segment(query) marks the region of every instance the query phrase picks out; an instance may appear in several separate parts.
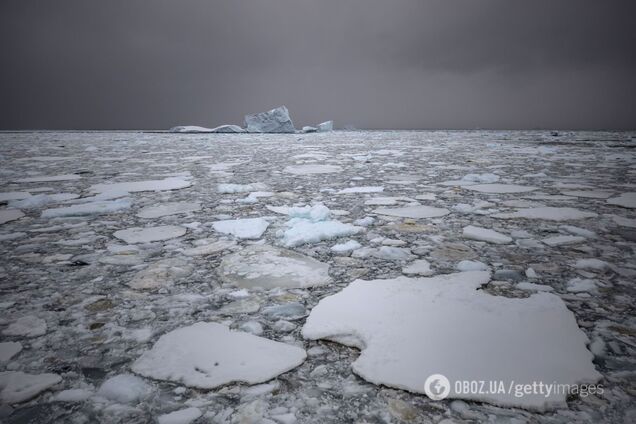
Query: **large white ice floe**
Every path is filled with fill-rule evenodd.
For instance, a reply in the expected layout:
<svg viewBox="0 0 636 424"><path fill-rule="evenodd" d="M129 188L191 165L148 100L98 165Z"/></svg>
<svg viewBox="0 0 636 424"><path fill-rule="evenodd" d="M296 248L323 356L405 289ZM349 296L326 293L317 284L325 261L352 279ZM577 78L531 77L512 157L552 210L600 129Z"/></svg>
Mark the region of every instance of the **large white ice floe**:
<svg viewBox="0 0 636 424"><path fill-rule="evenodd" d="M287 229L278 231L278 236L282 238L282 244L287 247L293 247L308 243L317 243L321 241L356 234L364 230L361 227L331 219L330 220L331 212L326 206L319 204L312 206L290 208L270 208L281 213L285 213L292 218L285 224Z"/></svg>
<svg viewBox="0 0 636 424"><path fill-rule="evenodd" d="M367 281L356 280L341 292L323 299L311 312L302 330L303 336L308 339L327 339L362 349L361 355L352 364L354 372L368 381L418 393L425 393L425 382L432 374L443 374L450 382L449 397L488 402L503 406L541 410L565 406L566 393L528 394L518 398L514 392L478 393L459 393L455 391L455 381L502 381L507 388L510 384L531 384L535 382L564 384L593 383L602 378L592 364L593 355L586 349L587 337L578 327L574 316L559 297L548 293L537 293L523 300L494 296L477 289L489 281L489 272L470 271L434 277L413 279L401 277L395 279Z"/></svg>
<svg viewBox="0 0 636 424"><path fill-rule="evenodd" d="M268 289L277 287L292 288L304 288L328 284L332 281L329 275L329 265L318 261L310 257L288 250L266 245L253 245L245 248L238 252L225 256L218 269L219 276L226 282L245 288L253 288L257 287Z"/></svg>
<svg viewBox="0 0 636 424"><path fill-rule="evenodd" d="M232 331L225 325L208 322L201 322L174 330L160 337L153 347L134 362L131 368L135 373L158 380L165 380L203 389L212 389L233 382L244 382L250 384L265 382L300 365L306 359L306 352L301 348L263 338L242 332Z"/></svg>
<svg viewBox="0 0 636 424"><path fill-rule="evenodd" d="M213 228L218 232L232 235L240 239L259 239L269 226L269 222L262 218L247 218L245 219L224 220L213 222Z"/></svg>
<svg viewBox="0 0 636 424"><path fill-rule="evenodd" d="M170 177L160 180L152 180L125 182L96 184L90 187L90 191L100 193L113 192L117 193L128 192L158 191L171 190L186 188L191 186L191 181L182 177Z"/></svg>
<svg viewBox="0 0 636 424"><path fill-rule="evenodd" d="M3 209L1 210L0 211L0 225L11 221L17 220L23 217L24 217L24 213L18 209Z"/></svg>
<svg viewBox="0 0 636 424"><path fill-rule="evenodd" d="M42 374L28 374L23 372L13 371L0 372L0 403L4 403L8 404L24 402L36 396L40 393L60 382L62 379L59 375L50 373Z"/></svg>
<svg viewBox="0 0 636 424"><path fill-rule="evenodd" d="M81 216L105 214L114 213L129 209L132 204L130 198L123 198L114 200L97 201L63 207L48 209L44 210L41 214L41 218L55 218L75 216Z"/></svg>
<svg viewBox="0 0 636 424"><path fill-rule="evenodd" d="M530 186L526 186L510 184L477 184L475 185L471 185L464 187L467 189L476 191L484 193L494 193L498 194L515 193L522 193L537 190L537 187Z"/></svg>
<svg viewBox="0 0 636 424"><path fill-rule="evenodd" d="M558 221L575 220L596 217L596 213L581 210L569 207L538 207L534 208L526 208L510 213L493 214L492 217L504 219L514 219L518 218L533 219L540 219Z"/></svg>
<svg viewBox="0 0 636 424"><path fill-rule="evenodd" d="M636 208L636 192L630 192L626 193L623 193L616 197L608 199L607 202L609 204L621 206L627 208Z"/></svg>
<svg viewBox="0 0 636 424"><path fill-rule="evenodd" d="M432 218L445 216L451 212L447 209L421 205L417 205L413 206L408 206L396 208L379 208L374 210L374 213L382 215L417 219L424 218Z"/></svg>
<svg viewBox="0 0 636 424"><path fill-rule="evenodd" d="M196 212L201 209L201 204L198 202L168 202L152 206L148 206L141 209L137 214L138 217L145 218L157 218L172 215L185 213Z"/></svg>
<svg viewBox="0 0 636 424"><path fill-rule="evenodd" d="M245 127L247 132L256 133L293 133L296 131L289 114L288 110L285 106L281 106L268 111L254 114L245 115Z"/></svg>
<svg viewBox="0 0 636 424"><path fill-rule="evenodd" d="M469 239L473 240L482 241L495 244L507 244L512 242L512 238L506 235L493 230L470 225L463 228L463 237Z"/></svg>
<svg viewBox="0 0 636 424"><path fill-rule="evenodd" d="M333 173L340 172L344 169L338 165L320 164L303 164L301 165L291 165L284 168L283 171L284 172L297 175L307 175L316 174Z"/></svg>
<svg viewBox="0 0 636 424"><path fill-rule="evenodd" d="M185 227L172 225L166 225L164 226L148 227L142 228L138 227L121 230L116 231L113 235L129 244L143 243L147 243L166 240L183 236L187 231Z"/></svg>

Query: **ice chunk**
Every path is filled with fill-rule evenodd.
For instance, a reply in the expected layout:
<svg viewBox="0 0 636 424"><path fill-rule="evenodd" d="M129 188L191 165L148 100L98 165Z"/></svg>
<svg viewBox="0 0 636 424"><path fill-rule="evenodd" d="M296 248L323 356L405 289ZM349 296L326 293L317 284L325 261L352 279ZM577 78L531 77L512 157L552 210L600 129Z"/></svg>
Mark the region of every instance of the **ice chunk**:
<svg viewBox="0 0 636 424"><path fill-rule="evenodd" d="M63 380L59 375L50 373L44 374L27 374L23 372L10 371L0 372L0 402L10 404L23 402L33 398L42 392Z"/></svg>
<svg viewBox="0 0 636 424"><path fill-rule="evenodd" d="M204 127L191 125L188 125L184 126L178 126L172 127L169 131L173 133L208 133L212 132L212 129Z"/></svg>
<svg viewBox="0 0 636 424"><path fill-rule="evenodd" d="M143 243L147 243L166 240L183 236L188 231L183 226L166 225L165 226L147 227L143 228L137 227L117 231L112 235L130 244Z"/></svg>
<svg viewBox="0 0 636 424"><path fill-rule="evenodd" d="M325 285L331 282L329 275L329 265L292 251L265 245L253 245L245 248L238 252L225 256L218 269L218 273L224 281L245 288L261 287L267 289L276 287L295 288L302 288Z"/></svg>
<svg viewBox="0 0 636 424"><path fill-rule="evenodd" d="M287 222L288 228L282 234L282 244L287 247L293 247L308 243L317 243L323 240L328 240L340 237L356 234L363 230L362 228L335 220L313 222L309 220L296 218Z"/></svg>
<svg viewBox="0 0 636 424"><path fill-rule="evenodd" d="M416 275L429 276L433 274L433 270L432 270L428 261L424 259L419 259L421 260L416 260L411 263L407 266L402 269L402 273L409 275Z"/></svg>
<svg viewBox="0 0 636 424"><path fill-rule="evenodd" d="M563 191L562 194L569 196L587 198L604 199L608 198L614 193L610 191L596 190L582 190L580 191Z"/></svg>
<svg viewBox="0 0 636 424"><path fill-rule="evenodd" d="M127 284L130 287L138 290L153 289L172 286L175 281L188 275L193 271L192 267L186 262L182 260L173 258L160 260L150 265L145 269L138 272Z"/></svg>
<svg viewBox="0 0 636 424"><path fill-rule="evenodd" d="M515 288L527 291L541 291L550 292L554 290L553 287L546 285L539 284L527 282L521 282L517 284L516 284Z"/></svg>
<svg viewBox="0 0 636 424"><path fill-rule="evenodd" d="M217 185L217 192L225 194L250 192L255 191L266 190L267 186L262 183L240 184L223 183Z"/></svg>
<svg viewBox="0 0 636 424"><path fill-rule="evenodd" d="M64 175L41 176L31 177L20 179L15 180L12 182L21 183L44 182L51 182L68 181L79 180L82 176L75 174L62 174Z"/></svg>
<svg viewBox="0 0 636 424"><path fill-rule="evenodd" d="M385 188L381 186L359 186L357 187L350 187L343 189L342 189L336 193L339 194L343 194L364 193L373 193L382 192Z"/></svg>
<svg viewBox="0 0 636 424"><path fill-rule="evenodd" d="M591 258L587 259L578 259L574 265L575 268L580 269L588 270L601 271L609 268L610 266L608 262L595 258Z"/></svg>
<svg viewBox="0 0 636 424"><path fill-rule="evenodd" d="M201 204L198 202L168 202L156 205L144 207L137 214L137 216L143 218L157 218L170 215L194 212L201 210Z"/></svg>
<svg viewBox="0 0 636 424"><path fill-rule="evenodd" d="M439 374L446 376L450 383L449 397L487 402L503 406L542 410L566 406L566 393L528 394L519 398L512 392L478 393L456 393L455 381L501 380L506 384L530 384L537 382L564 384L594 383L601 378L592 362L593 355L586 349L587 337L578 327L574 316L559 297L548 293L538 293L524 299L513 299L489 294L477 289L489 281L489 272L474 271L419 279L400 277L395 279L367 281L356 280L341 292L323 299L313 309L301 332L306 339L327 339L346 343L363 350L352 365L354 372L370 382L425 394L425 382L430 375Z"/></svg>
<svg viewBox="0 0 636 424"><path fill-rule="evenodd" d="M68 200L74 199L79 197L79 195L71 193L58 193L56 194L40 194L36 195L20 200L13 200L9 202L9 207L14 208L23 208L27 209L34 208L38 208L46 205L52 203Z"/></svg>
<svg viewBox="0 0 636 424"><path fill-rule="evenodd" d="M597 281L592 279L587 279L575 278L567 282L567 292L579 293L583 292L592 293L596 293L597 289Z"/></svg>
<svg viewBox="0 0 636 424"><path fill-rule="evenodd" d="M247 132L254 133L293 133L296 131L289 115L288 109L284 106L281 106L268 111L245 116L245 125Z"/></svg>
<svg viewBox="0 0 636 424"><path fill-rule="evenodd" d="M467 182L482 183L494 183L499 181L499 176L495 174L489 173L484 173L482 174L468 174L463 177L462 176L462 180Z"/></svg>
<svg viewBox="0 0 636 424"><path fill-rule="evenodd" d="M586 240L584 237L567 235L563 235L559 236L555 236L542 239L541 241L549 246L554 247L558 246L576 244L584 242Z"/></svg>
<svg viewBox="0 0 636 424"><path fill-rule="evenodd" d="M337 244L331 247L331 251L335 252L336 253L343 253L350 252L357 249L361 247L361 244L354 240L348 240L347 242L339 244Z"/></svg>
<svg viewBox="0 0 636 424"><path fill-rule="evenodd" d="M237 125L229 124L224 124L226 125L221 125L211 129L210 132L215 133L244 133L247 131L246 130Z"/></svg>
<svg viewBox="0 0 636 424"><path fill-rule="evenodd" d="M200 409L196 407L191 407L171 412L167 414L161 415L157 417L158 424L189 424L197 419L203 415Z"/></svg>
<svg viewBox="0 0 636 424"><path fill-rule="evenodd" d="M129 374L121 374L110 378L103 383L96 394L101 397L120 403L131 403L136 402L149 396L152 392L152 387L139 377Z"/></svg>
<svg viewBox="0 0 636 424"><path fill-rule="evenodd" d="M21 211L17 209L4 209L0 210L0 225L8 222L20 219L20 218L24 217L24 213Z"/></svg>
<svg viewBox="0 0 636 424"><path fill-rule="evenodd" d="M608 204L621 206L627 208L636 208L636 192L629 192L621 194L617 197L606 200Z"/></svg>
<svg viewBox="0 0 636 424"><path fill-rule="evenodd" d="M27 192L0 192L0 202L5 202L13 200L18 200L25 199L31 196L31 194Z"/></svg>
<svg viewBox="0 0 636 424"><path fill-rule="evenodd" d="M0 342L0 362L6 362L8 361L22 350L22 344L19 342Z"/></svg>
<svg viewBox="0 0 636 424"><path fill-rule="evenodd" d="M269 226L269 222L262 218L249 218L245 219L225 220L213 222L213 226L216 231L226 234L230 234L240 239L259 239Z"/></svg>
<svg viewBox="0 0 636 424"><path fill-rule="evenodd" d="M304 133L314 133L318 131L319 130L315 127L309 126L303 126L301 131Z"/></svg>
<svg viewBox="0 0 636 424"><path fill-rule="evenodd" d="M332 131L333 129L333 121L330 120L319 124L318 125L317 127L319 132L325 132Z"/></svg>
<svg viewBox="0 0 636 424"><path fill-rule="evenodd" d="M466 260L462 260L456 265L456 269L461 272L474 271L485 271L490 270L488 266L482 262L478 261Z"/></svg>
<svg viewBox="0 0 636 424"><path fill-rule="evenodd" d="M126 198L108 201L98 201L64 207L49 209L44 210L41 214L41 218L55 218L73 216L82 216L104 214L119 212L131 208L131 199Z"/></svg>
<svg viewBox="0 0 636 424"><path fill-rule="evenodd" d="M47 325L44 320L33 315L28 315L19 318L8 326L2 333L8 336L14 336L37 337L46 334L47 329Z"/></svg>
<svg viewBox="0 0 636 424"><path fill-rule="evenodd" d="M314 174L335 173L340 172L343 170L340 166L334 165L308 164L302 165L291 165L284 168L283 172L289 173L297 175L308 175Z"/></svg>
<svg viewBox="0 0 636 424"><path fill-rule="evenodd" d="M185 188L191 186L191 182L183 177L169 177L162 180L153 180L115 183L108 183L92 185L89 190L92 192L104 193L111 192L119 193L126 192L133 192L156 191L173 190Z"/></svg>
<svg viewBox="0 0 636 424"><path fill-rule="evenodd" d="M512 242L512 238L496 231L489 229L472 226L467 226L463 228L463 237L468 239L482 241L495 244L507 244Z"/></svg>
<svg viewBox="0 0 636 424"><path fill-rule="evenodd" d="M416 205L418 206L409 206L397 208L379 208L374 210L375 213L382 215L417 219L422 218L431 218L444 216L451 212L447 209L428 206Z"/></svg>
<svg viewBox="0 0 636 424"><path fill-rule="evenodd" d="M568 207L537 207L518 210L517 212L496 214L490 215L496 218L507 219L525 218L526 219L540 219L557 221L574 220L596 217L598 215L594 212L590 212Z"/></svg>
<svg viewBox="0 0 636 424"><path fill-rule="evenodd" d="M611 215L612 218L615 223L620 226L628 227L632 228L636 228L636 219L623 217L616 215Z"/></svg>
<svg viewBox="0 0 636 424"><path fill-rule="evenodd" d="M69 389L61 391L55 394L52 398L53 401L62 402L81 402L89 398L94 394L90 390L78 388L79 389Z"/></svg>
<svg viewBox="0 0 636 424"><path fill-rule="evenodd" d="M133 363L132 368L134 372L154 379L171 381L191 387L210 389L233 382L243 382L250 384L265 382L300 365L307 358L304 349L245 333L230 331L228 327L217 323L200 322L193 325L174 330L160 337L153 347Z"/></svg>
<svg viewBox="0 0 636 424"><path fill-rule="evenodd" d="M495 193L499 194L514 193L522 193L537 190L537 187L530 186L526 186L510 184L478 184L464 187L467 189L476 191L484 193Z"/></svg>

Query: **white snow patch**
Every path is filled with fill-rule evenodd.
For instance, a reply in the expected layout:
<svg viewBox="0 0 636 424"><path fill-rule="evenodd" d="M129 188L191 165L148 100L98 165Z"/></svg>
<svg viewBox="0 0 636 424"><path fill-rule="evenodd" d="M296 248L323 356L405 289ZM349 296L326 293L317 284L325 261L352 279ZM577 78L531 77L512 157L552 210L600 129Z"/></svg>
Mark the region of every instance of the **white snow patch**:
<svg viewBox="0 0 636 424"><path fill-rule="evenodd" d="M531 186L526 186L510 184L478 184L476 185L471 185L466 187L467 189L476 191L484 193L495 193L499 194L514 193L521 193L533 191L539 188Z"/></svg>
<svg viewBox="0 0 636 424"><path fill-rule="evenodd" d="M143 218L158 218L160 217L178 214L194 212L201 210L201 204L198 202L168 202L157 205L144 207L137 214L137 216Z"/></svg>
<svg viewBox="0 0 636 424"><path fill-rule="evenodd" d="M29 374L22 372L10 371L0 372L0 402L8 404L24 402L32 398L63 380L58 374Z"/></svg>
<svg viewBox="0 0 636 424"><path fill-rule="evenodd" d="M508 384L532 384L533 380L561 384L593 383L601 379L592 362L593 355L586 349L587 337L578 327L574 316L559 297L548 293L538 293L524 299L512 299L488 294L478 288L489 281L488 272L466 272L428 278L413 279L402 277L388 280L356 281L337 294L323 299L311 312L301 332L306 339L330 339L360 348L362 352L352 365L354 372L370 382L420 393L424 392L424 381L432 374L442 374L451 381L450 397L487 402L502 406L543 410L566 406L566 393L532 394L517 398L513 393L455 393L454 382L458 380L501 380Z"/></svg>
<svg viewBox="0 0 636 424"><path fill-rule="evenodd" d="M183 236L188 231L183 226L166 225L165 226L147 227L143 228L137 227L117 231L112 235L130 244L147 243L166 240Z"/></svg>
<svg viewBox="0 0 636 424"><path fill-rule="evenodd" d="M599 216L595 213L568 207L538 207L524 209L511 213L505 213L490 215L496 218L507 219L525 218L526 219L540 219L558 221L584 219Z"/></svg>
<svg viewBox="0 0 636 424"><path fill-rule="evenodd" d="M250 384L265 382L300 365L307 358L304 349L252 335L247 333L230 331L228 327L220 324L200 322L193 325L174 330L160 337L153 347L133 363L132 370L137 373L154 379L171 381L191 387L210 389L233 382L243 382Z"/></svg>
<svg viewBox="0 0 636 424"><path fill-rule="evenodd" d="M240 239L259 239L269 226L269 222L262 218L248 218L246 219L225 220L213 222L213 228L218 232L232 235Z"/></svg>
<svg viewBox="0 0 636 424"><path fill-rule="evenodd" d="M507 244L512 242L512 238L496 231L489 229L479 227L471 226L467 226L463 228L463 237L468 239L480 241L484 241L489 243L498 244Z"/></svg>
<svg viewBox="0 0 636 424"><path fill-rule="evenodd" d="M422 218L431 218L444 216L451 212L447 209L443 208L439 208L428 206L419 205L415 206L409 206L397 208L379 208L374 210L375 213L382 215L417 219Z"/></svg>

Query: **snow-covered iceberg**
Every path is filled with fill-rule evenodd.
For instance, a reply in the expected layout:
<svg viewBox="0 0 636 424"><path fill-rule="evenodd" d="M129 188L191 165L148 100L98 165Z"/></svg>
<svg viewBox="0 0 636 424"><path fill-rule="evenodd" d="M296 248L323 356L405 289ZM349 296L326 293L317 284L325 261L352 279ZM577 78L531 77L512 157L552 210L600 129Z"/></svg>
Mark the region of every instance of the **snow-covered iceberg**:
<svg viewBox="0 0 636 424"><path fill-rule="evenodd" d="M321 132L325 132L332 131L333 129L333 121L330 120L319 124L317 127L318 131Z"/></svg>
<svg viewBox="0 0 636 424"><path fill-rule="evenodd" d="M284 105L265 112L250 114L245 116L245 125L247 132L256 133L295 133L295 128L289 114L288 110Z"/></svg>

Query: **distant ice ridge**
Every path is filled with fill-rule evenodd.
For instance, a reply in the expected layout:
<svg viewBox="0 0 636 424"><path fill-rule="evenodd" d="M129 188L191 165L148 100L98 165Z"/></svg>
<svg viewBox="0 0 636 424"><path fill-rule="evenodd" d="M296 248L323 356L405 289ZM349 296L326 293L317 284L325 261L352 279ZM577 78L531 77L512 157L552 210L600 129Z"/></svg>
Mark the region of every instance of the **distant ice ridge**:
<svg viewBox="0 0 636 424"><path fill-rule="evenodd" d="M601 377L592 364L593 355L586 349L587 337L578 327L574 316L557 295L541 292L524 299L513 299L491 295L478 288L490 280L489 272L469 271L427 278L400 278L368 281L356 280L339 293L322 299L312 310L302 330L303 337L310 340L325 339L362 349L361 355L352 364L353 371L369 382L426 394L425 381L433 374L443 374L450 382L450 398L474 400L507 407L519 407L541 411L565 406L567 393L531 393L518 398L514 392L468 393L454 391L456 381L502 381L504 385L538 382L574 385L597 382Z"/></svg>
<svg viewBox="0 0 636 424"><path fill-rule="evenodd" d="M313 206L295 207L277 210L278 212L282 211L292 218L286 224L287 230L281 230L277 233L282 239L282 244L287 247L293 247L308 243L317 243L321 241L356 234L364 230L361 227L331 219L331 210L321 203Z"/></svg>
<svg viewBox="0 0 636 424"><path fill-rule="evenodd" d="M198 126L177 126L170 129L170 132L177 133L242 133L246 132L246 130L237 125L223 125L213 128L209 128Z"/></svg>

